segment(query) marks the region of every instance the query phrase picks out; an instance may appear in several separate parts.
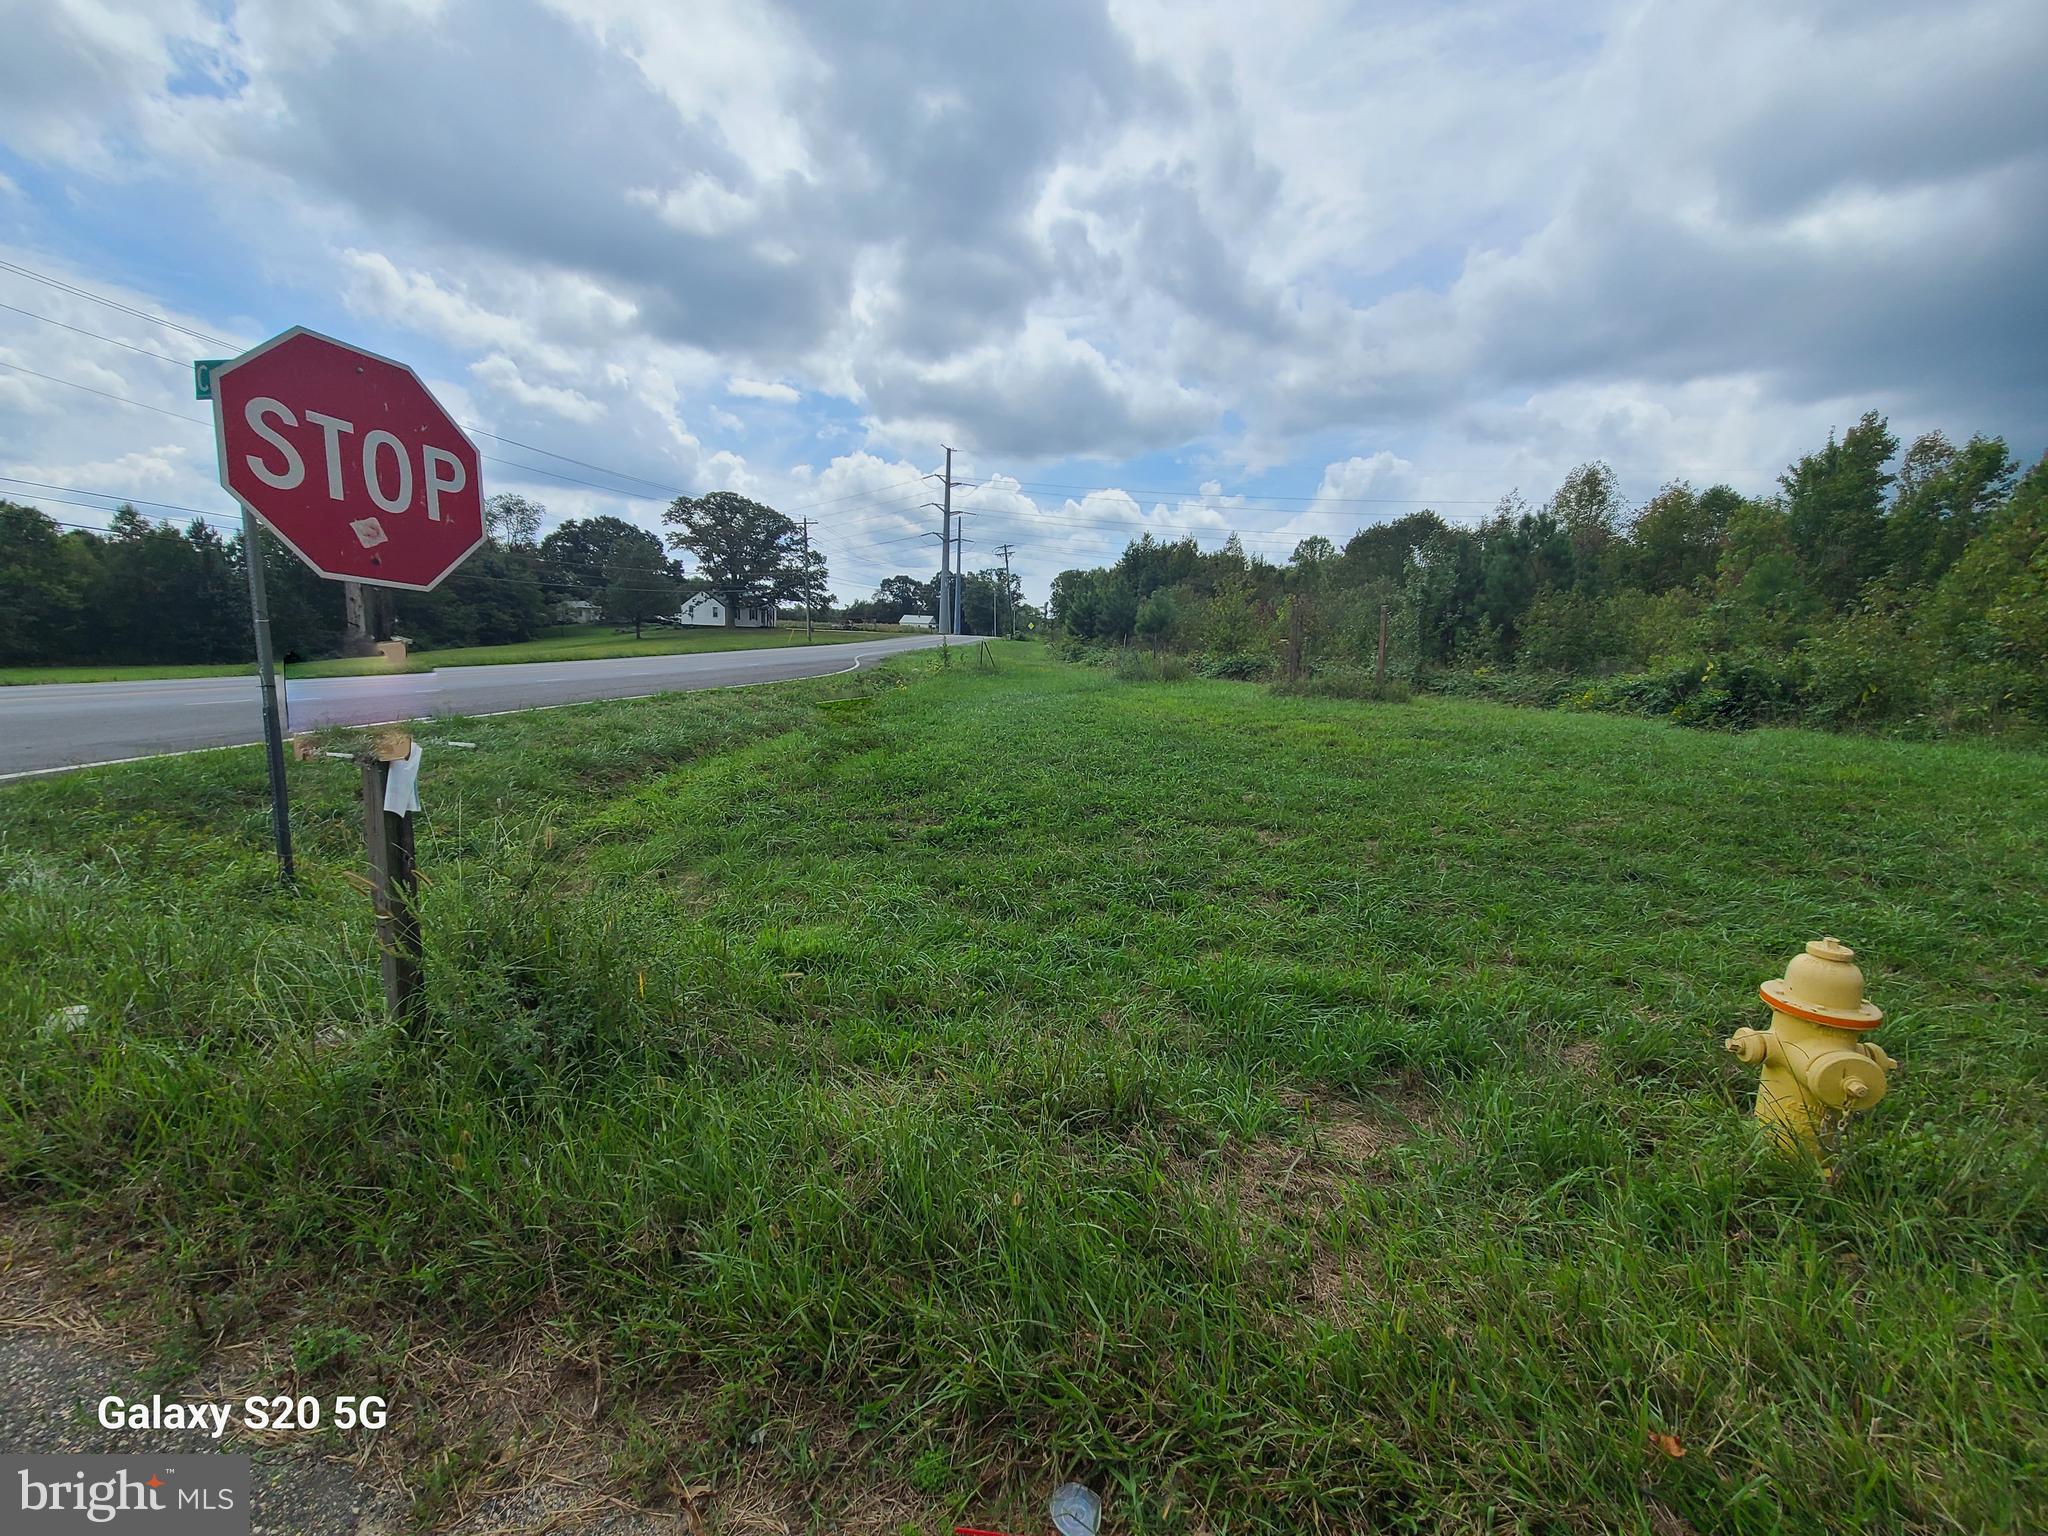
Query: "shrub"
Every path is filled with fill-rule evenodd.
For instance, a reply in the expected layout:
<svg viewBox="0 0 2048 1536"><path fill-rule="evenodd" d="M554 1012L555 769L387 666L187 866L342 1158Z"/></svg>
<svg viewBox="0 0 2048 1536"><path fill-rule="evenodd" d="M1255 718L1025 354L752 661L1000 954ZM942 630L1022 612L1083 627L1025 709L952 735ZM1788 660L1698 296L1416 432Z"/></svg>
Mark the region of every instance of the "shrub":
<svg viewBox="0 0 2048 1536"><path fill-rule="evenodd" d="M1455 697L1477 698L1532 707L1553 707L1577 700L1574 696L1583 685L1561 674L1533 670L1482 668L1433 671L1421 680L1427 691Z"/></svg>
<svg viewBox="0 0 2048 1536"><path fill-rule="evenodd" d="M1696 658L1653 670L1596 680L1569 700L1576 707L1595 711L1627 713L1667 717L1675 715L1697 695L1710 664Z"/></svg>
<svg viewBox="0 0 2048 1536"><path fill-rule="evenodd" d="M1120 648L1110 659L1109 664L1115 676L1123 682L1175 682L1185 680L1189 675L1190 669L1185 658L1170 654L1158 655L1133 648Z"/></svg>
<svg viewBox="0 0 2048 1536"><path fill-rule="evenodd" d="M1382 683L1370 670L1354 668L1329 668L1292 682L1281 680L1269 685L1275 693L1298 696L1336 698L1382 702L1408 702L1412 696L1412 690L1404 680L1390 676Z"/></svg>
<svg viewBox="0 0 2048 1536"><path fill-rule="evenodd" d="M1797 661L1751 651L1704 660L1693 659L1652 671L1597 680L1568 700L1576 708L1668 718L1678 723L1708 728L1741 729L1797 719L1804 699L1805 668Z"/></svg>
<svg viewBox="0 0 2048 1536"><path fill-rule="evenodd" d="M1196 668L1199 675L1208 678L1242 681L1260 681L1270 676L1275 668L1271 657L1259 653L1239 651L1207 654L1201 659Z"/></svg>
<svg viewBox="0 0 2048 1536"><path fill-rule="evenodd" d="M1847 617L1820 632L1800 648L1809 672L1806 694L1809 718L1820 725L1849 726L1902 721L1925 712L1927 701L1927 661L1897 615L1874 608Z"/></svg>
<svg viewBox="0 0 2048 1536"><path fill-rule="evenodd" d="M1795 722L1799 715L1805 688L1805 666L1796 658L1785 658L1758 651L1745 651L1711 661L1702 676L1700 688L1694 696L1672 711L1672 718L1682 723L1729 729L1744 729L1767 724Z"/></svg>

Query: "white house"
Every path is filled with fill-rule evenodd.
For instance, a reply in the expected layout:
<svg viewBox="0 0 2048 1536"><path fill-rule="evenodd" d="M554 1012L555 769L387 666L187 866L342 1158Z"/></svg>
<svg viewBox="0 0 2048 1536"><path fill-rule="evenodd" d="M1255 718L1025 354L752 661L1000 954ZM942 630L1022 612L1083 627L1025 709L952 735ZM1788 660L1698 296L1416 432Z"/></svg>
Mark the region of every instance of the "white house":
<svg viewBox="0 0 2048 1536"><path fill-rule="evenodd" d="M935 616L924 614L903 614L897 622L902 627L916 629L934 629L936 624Z"/></svg>
<svg viewBox="0 0 2048 1536"><path fill-rule="evenodd" d="M597 622L600 617L601 611L598 604L583 598L570 598L559 603L555 611L559 622L567 624L585 625Z"/></svg>
<svg viewBox="0 0 2048 1536"><path fill-rule="evenodd" d="M681 625L725 627L726 623L726 602L719 593L701 592L684 602L675 616L675 622ZM750 628L773 627L775 620L774 606L769 603L743 603L735 609L733 627Z"/></svg>

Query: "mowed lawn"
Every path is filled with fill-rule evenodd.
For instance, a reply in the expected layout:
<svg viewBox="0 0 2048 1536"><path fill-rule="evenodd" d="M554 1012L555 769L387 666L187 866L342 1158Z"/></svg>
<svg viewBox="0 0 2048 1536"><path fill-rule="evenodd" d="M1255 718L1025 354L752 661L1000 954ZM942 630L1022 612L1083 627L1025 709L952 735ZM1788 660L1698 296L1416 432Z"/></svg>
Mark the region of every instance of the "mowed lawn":
<svg viewBox="0 0 2048 1536"><path fill-rule="evenodd" d="M875 631L838 630L816 625L808 641L800 625L771 629L646 629L640 638L610 626L558 626L529 641L496 645L413 650L398 671L421 672L443 667L701 653L797 645L842 643L873 639ZM233 664L28 666L0 667L0 686L248 675L254 675L254 662ZM291 678L385 674L395 669L379 658L340 658L288 664L285 669Z"/></svg>
<svg viewBox="0 0 2048 1536"><path fill-rule="evenodd" d="M1247 684L1134 684L1007 644L799 685L565 709L428 731L419 828L431 1005L408 1033L378 1003L351 766L293 765L304 889L271 882L259 753L235 751L72 775L0 790L0 1215L19 1257L65 1243L74 1281L176 1366L251 1340L315 1391L387 1390L403 1408L389 1435L430 1523L545 1462L548 1428L595 1415L619 1494L671 1510L684 1492L707 1529L855 1531L1041 1530L1046 1490L1076 1476L1105 1494L1108 1531L2020 1532L2048 1528L2048 763L2034 753L1784 732L1718 736L1629 719L1430 700L1395 706L1280 698ZM1823 932L1857 946L1902 1072L1827 1184L1760 1147L1726 1033L1768 1019L1755 987ZM559 1373L516 1414L484 1411L497 1361L543 1358Z"/></svg>

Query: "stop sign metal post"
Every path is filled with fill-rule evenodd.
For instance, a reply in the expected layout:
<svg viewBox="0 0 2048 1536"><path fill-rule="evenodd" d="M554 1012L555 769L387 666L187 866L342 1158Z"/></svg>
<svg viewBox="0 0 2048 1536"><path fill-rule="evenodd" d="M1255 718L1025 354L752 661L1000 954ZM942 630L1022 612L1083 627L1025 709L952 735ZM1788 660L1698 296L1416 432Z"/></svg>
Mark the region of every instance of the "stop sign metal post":
<svg viewBox="0 0 2048 1536"><path fill-rule="evenodd" d="M478 451L408 366L297 326L234 359L205 366L200 377L213 400L221 485L241 504L272 801L273 829L282 873L289 881L293 870L271 640L257 523L266 527L308 566L327 579L430 591L485 540Z"/></svg>

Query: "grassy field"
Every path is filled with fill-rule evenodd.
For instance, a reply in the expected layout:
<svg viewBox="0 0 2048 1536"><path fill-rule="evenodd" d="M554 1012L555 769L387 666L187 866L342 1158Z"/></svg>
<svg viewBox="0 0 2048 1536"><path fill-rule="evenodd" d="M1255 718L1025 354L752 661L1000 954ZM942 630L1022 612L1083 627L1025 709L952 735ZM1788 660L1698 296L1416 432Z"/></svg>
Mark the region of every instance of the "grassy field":
<svg viewBox="0 0 2048 1536"><path fill-rule="evenodd" d="M874 638L874 631L843 631L817 626L809 643L800 625L794 628L650 630L637 640L608 626L557 626L531 641L503 645L414 650L399 671L424 672L438 667L597 659L650 655L689 654L796 645L844 643ZM256 670L252 662L210 665L132 665L33 667L0 667L0 686L248 675ZM285 669L292 678L383 674L395 670L381 660L352 658L296 663Z"/></svg>
<svg viewBox="0 0 2048 1536"><path fill-rule="evenodd" d="M596 1413L618 1492L663 1508L690 1490L708 1529L756 1529L750 1509L817 1531L1039 1530L1050 1484L1075 1475L1106 1494L1110 1531L1974 1532L2048 1529L2048 766L2038 754L1783 732L1707 735L1641 721L1436 700L1386 706L1285 697L1230 683L1137 684L1000 645L994 671L923 655L848 677L462 723L475 752L427 745L419 831L431 1005L410 1032L381 1012L348 764L293 766L304 888L271 882L259 754L244 750L78 774L0 790L0 1217L18 1255L65 1245L73 1284L177 1367L248 1340L331 1392L387 1387L405 1408L387 1439L431 1523L546 1450L548 1424ZM1857 945L1903 1072L1827 1184L1761 1149L1725 1033L1767 1021L1755 986L1824 931ZM522 1419L478 1409L507 1360L539 1360Z"/></svg>

